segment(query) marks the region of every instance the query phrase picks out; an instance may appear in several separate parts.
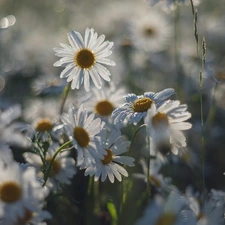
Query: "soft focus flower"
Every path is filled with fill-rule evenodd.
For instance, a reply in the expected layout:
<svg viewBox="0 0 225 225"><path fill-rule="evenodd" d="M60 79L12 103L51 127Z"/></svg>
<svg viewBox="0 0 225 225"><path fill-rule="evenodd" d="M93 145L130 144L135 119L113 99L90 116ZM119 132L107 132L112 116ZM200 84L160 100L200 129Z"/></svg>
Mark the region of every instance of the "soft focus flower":
<svg viewBox="0 0 225 225"><path fill-rule="evenodd" d="M141 11L135 15L133 17L131 21L130 27L131 35L133 42L135 46L151 53L154 52L158 52L163 50L167 48L169 45L171 41L172 35L172 28L168 20L167 21L165 17L163 14L156 11L144 10L146 11Z"/></svg>
<svg viewBox="0 0 225 225"><path fill-rule="evenodd" d="M162 166L162 161L157 158L155 159L151 159L149 165L149 170L147 164L147 163L145 159L140 159L140 163L143 171L143 173L135 173L132 175L136 178L144 180L146 183L147 181L147 175L149 175L149 179L151 183L157 190L162 191L168 192L169 191L173 188L171 184L171 179L169 178L165 178L160 172L160 170Z"/></svg>
<svg viewBox="0 0 225 225"><path fill-rule="evenodd" d="M163 102L174 94L174 89L170 88L167 88L162 91L157 93L151 92L146 92L142 95L137 96L136 94L129 94L123 97L126 101L126 103L122 104L119 108L115 109L112 113L112 120L113 118L115 124L122 123L127 119L129 123L133 123L136 124L143 118L147 115L147 111L151 108L152 103L154 103L158 106L162 104Z"/></svg>
<svg viewBox="0 0 225 225"><path fill-rule="evenodd" d="M89 115L87 111L81 106L77 111L72 105L69 109L68 114L64 114L62 117L62 122L63 122L66 133L77 151L77 165L82 169L86 167L93 159L97 158L104 159L103 153L104 155L106 152L101 145L102 139L102 135L101 133L103 126L102 122L100 118L95 118L95 114L93 113Z"/></svg>
<svg viewBox="0 0 225 225"><path fill-rule="evenodd" d="M14 105L10 107L3 111L0 111L0 143L4 143L6 144L18 146L23 147L28 147L29 145L28 141L25 136L21 134L19 130L20 124L19 122L13 121L19 118L22 114L20 105Z"/></svg>
<svg viewBox="0 0 225 225"><path fill-rule="evenodd" d="M153 200L149 204L146 209L144 215L134 224L139 225L189 225L187 224L195 225L195 218L193 213L188 207L188 202L185 196L182 195L176 190L172 191L171 191L167 198L164 199L162 196L156 195Z"/></svg>
<svg viewBox="0 0 225 225"><path fill-rule="evenodd" d="M27 213L31 213L37 209L37 205L43 204L43 202L48 193L47 189L41 186L41 182L37 180L36 176L35 169L31 167L20 167L16 162L12 162L1 167L0 180L0 217L3 218L9 219L13 221L17 221L21 218L24 218Z"/></svg>
<svg viewBox="0 0 225 225"><path fill-rule="evenodd" d="M76 173L75 160L67 155L71 152L67 151L63 151L57 155L52 165L48 180L47 181L46 186L55 189L57 189L57 183L70 184L72 184L70 180ZM27 152L23 154L23 155L25 159L29 164L30 165L35 167L39 176L39 177L43 178L44 175L42 169L43 171L43 163L39 155L29 152ZM49 148L46 154L46 160L47 166L48 166L57 150L59 148L59 144L53 143Z"/></svg>
<svg viewBox="0 0 225 225"><path fill-rule="evenodd" d="M181 106L179 101L168 100L158 107L153 103L150 110L149 108L148 114L144 120L146 124L147 124L149 128L149 132L151 140L156 146L158 148L164 152L162 153L169 153L170 149L174 154L178 154L178 149L186 146L186 139L181 131L190 129L193 126L188 122L184 122L192 116L187 110L187 105L183 104Z"/></svg>
<svg viewBox="0 0 225 225"><path fill-rule="evenodd" d="M81 98L81 101L85 108L90 112L94 113L99 117L105 121L110 120L111 118L112 111L116 108L121 104L122 104L123 100L121 97L125 94L125 90L122 86L117 87L116 84L115 84L111 82L109 85L104 86L100 89L95 88L90 91L88 96L83 95L83 102Z"/></svg>
<svg viewBox="0 0 225 225"><path fill-rule="evenodd" d="M130 145L130 141L124 141L124 140L119 130L112 130L108 136L106 142L103 143L103 146L107 153L108 154L105 154L103 159L95 159L95 161L91 164L87 168L85 171L85 175L95 176L94 179L96 182L101 176L101 182L105 181L107 177L108 177L111 183L114 183L114 176L119 181L123 180L122 179L121 174L126 177L128 176L128 175L127 171L119 164L122 164L130 166L134 166L133 161L134 163L134 158L127 156L122 156L120 155L128 151Z"/></svg>
<svg viewBox="0 0 225 225"><path fill-rule="evenodd" d="M113 45L113 42L105 41L105 35L98 36L92 27L91 29L87 28L85 32L84 40L81 35L81 34L75 31L68 33L68 39L71 46L65 44L61 44L61 48L54 48L55 53L56 51L56 56L63 57L53 65L55 66L61 66L66 68L60 74L60 78L67 78L68 82L72 81L71 86L72 89L79 89L82 83L84 83L84 87L86 91L90 91L90 78L91 78L96 87L100 89L102 85L101 79L106 81L110 81L110 74L109 70L105 68L102 64L113 66L115 65L114 61L107 58L112 53L111 49Z"/></svg>

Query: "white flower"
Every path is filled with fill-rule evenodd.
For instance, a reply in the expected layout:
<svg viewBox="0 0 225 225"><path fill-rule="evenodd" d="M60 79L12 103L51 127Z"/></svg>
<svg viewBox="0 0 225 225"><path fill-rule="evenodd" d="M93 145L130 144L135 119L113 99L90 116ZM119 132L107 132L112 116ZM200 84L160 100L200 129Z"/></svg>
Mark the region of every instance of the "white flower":
<svg viewBox="0 0 225 225"><path fill-rule="evenodd" d="M124 97L126 101L126 103L122 104L119 108L115 109L112 113L112 120L113 118L115 124L122 123L127 119L129 123L133 123L136 124L143 118L147 115L147 110L151 108L152 103L154 103L158 106L161 104L172 95L175 93L173 88L169 88L168 89L164 89L163 91L157 93L151 92L146 92L142 95L137 96L136 94L129 94L125 96Z"/></svg>
<svg viewBox="0 0 225 225"><path fill-rule="evenodd" d="M169 10L175 10L179 4L186 3L188 4L190 2L187 0L147 0L151 5L155 5L156 3L160 3L160 4L164 10L168 11ZM193 0L193 4L196 6L198 6L200 4L201 0Z"/></svg>
<svg viewBox="0 0 225 225"><path fill-rule="evenodd" d="M149 170L147 164L147 163L145 159L140 159L140 163L143 171L143 173L135 173L132 175L136 178L143 179L146 183L147 181L147 175L149 175L149 179L152 185L158 190L166 191L166 192L170 191L173 187L170 184L172 179L166 178L161 174L159 173L159 169L160 171L162 165L162 161L160 159L156 158L157 159L151 159L150 163L149 164Z"/></svg>
<svg viewBox="0 0 225 225"><path fill-rule="evenodd" d="M115 65L114 61L107 58L105 58L112 54L111 49L113 45L113 42L105 41L105 35L98 36L92 27L91 29L87 28L85 32L84 39L82 38L81 34L75 31L68 33L68 39L71 46L64 44L60 44L62 48L54 48L55 53L56 51L56 56L63 57L53 65L55 66L62 66L66 68L61 72L60 77L63 78L67 78L68 82L72 81L71 86L72 89L79 89L82 83L84 83L84 87L86 91L90 91L90 78L91 78L96 87L100 89L102 85L101 78L106 81L110 81L110 73L102 64L113 66Z"/></svg>
<svg viewBox="0 0 225 225"><path fill-rule="evenodd" d="M28 211L32 212L37 210L37 205L42 204L44 200L48 193L47 189L42 187L41 182L37 181L35 169L31 167L20 167L16 162L12 162L2 167L1 165L0 182L0 217L5 218L9 218L14 221L17 221L18 218L23 218Z"/></svg>
<svg viewBox="0 0 225 225"><path fill-rule="evenodd" d="M3 111L0 111L0 143L5 143L10 145L14 145L22 147L28 147L29 145L29 143L26 137L20 133L19 129L20 125L20 123L15 121L14 120L20 117L22 114L20 105L14 105Z"/></svg>
<svg viewBox="0 0 225 225"><path fill-rule="evenodd" d="M158 52L163 50L167 48L169 45L171 41L172 35L172 28L169 22L162 13L160 14L159 12L150 10L142 10L137 12L137 14L133 16L130 26L131 36L133 43L136 47L152 53L153 52Z"/></svg>
<svg viewBox="0 0 225 225"><path fill-rule="evenodd" d="M123 99L121 99L121 96L125 94L125 89L121 87L116 87L115 83L110 82L109 86L104 86L100 89L95 88L90 91L90 95L86 96L87 95L83 95L83 102L81 98L81 101L83 105L84 103L84 107L90 112L94 113L98 116L105 121L111 119L111 115L113 110L118 107L121 103L122 104Z"/></svg>
<svg viewBox="0 0 225 225"><path fill-rule="evenodd" d="M126 177L128 176L128 175L127 171L119 164L122 164L130 166L134 166L133 161L134 163L134 158L127 156L119 156L122 154L128 151L130 145L130 141L124 141L124 140L119 130L112 130L109 135L106 142L104 143L103 144L105 151L106 149L107 154L105 154L103 159L96 159L93 163L89 165L85 171L85 175L95 176L94 179L96 181L101 177L101 182L105 181L107 177L108 177L111 183L114 183L114 176L119 181L123 180L122 179L121 174Z"/></svg>
<svg viewBox="0 0 225 225"><path fill-rule="evenodd" d="M101 134L103 126L102 122L100 118L95 118L95 114L93 113L89 115L86 110L84 110L82 104L78 110L71 106L69 109L68 114L64 114L62 117L62 122L63 122L66 133L77 151L77 165L82 169L86 168L87 165L96 158L104 158L103 154L106 152L101 145L102 139L102 134Z"/></svg>
<svg viewBox="0 0 225 225"><path fill-rule="evenodd" d="M174 154L178 154L178 149L186 146L186 139L181 130L187 130L192 127L191 123L185 121L191 117L191 114L187 110L187 105L185 104L180 105L179 101L168 100L158 107L154 103L148 111L148 113L144 121L149 126L149 132L151 140L157 148L158 147L162 148L164 153L168 153L171 150Z"/></svg>
<svg viewBox="0 0 225 225"><path fill-rule="evenodd" d="M66 184L70 184L71 183L70 179L76 174L75 160L72 158L68 156L69 152L70 151L63 151L57 155L52 165L48 180L47 181L46 186L55 189L57 189L57 182ZM37 154L29 152L27 152L23 154L23 155L25 159L30 165L35 167L39 176L39 177L43 178L43 173L42 171L43 167L43 163L41 159ZM46 162L49 163L51 162L52 158L60 146L54 142L49 148L46 155Z"/></svg>
<svg viewBox="0 0 225 225"><path fill-rule="evenodd" d="M186 197L181 195L177 190L173 190L175 191L171 191L167 198L165 199L164 200L162 196L156 195L153 200L154 201L150 201L150 202L146 209L144 215L134 224L137 225L185 225L190 224L194 225L195 219L194 215L190 209L188 209L187 201Z"/></svg>

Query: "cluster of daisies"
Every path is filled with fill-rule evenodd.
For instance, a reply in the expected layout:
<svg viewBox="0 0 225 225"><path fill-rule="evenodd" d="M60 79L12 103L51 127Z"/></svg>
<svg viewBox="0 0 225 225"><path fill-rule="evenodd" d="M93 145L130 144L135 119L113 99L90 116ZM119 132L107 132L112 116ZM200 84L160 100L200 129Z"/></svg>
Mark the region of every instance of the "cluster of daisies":
<svg viewBox="0 0 225 225"><path fill-rule="evenodd" d="M144 172L133 174L134 179L143 179L146 183L150 182L159 193L165 194L166 198L161 195L155 195L153 200L149 204L143 217L137 221L136 225L149 224L161 225L172 224L211 224L216 221L220 224L225 203L225 193L213 190L207 200L188 189L186 194L181 194L168 178L164 178L160 173L160 169L165 162L168 154L178 155L186 145L186 138L182 131L190 129L192 125L187 120L191 117L191 113L187 111L187 105L175 99L175 91L171 87L158 92L146 92L141 95L129 93L122 87L113 83L110 78L111 72L104 66L114 66L115 62L107 57L112 54L113 42L106 41L104 35L99 35L92 29L87 28L83 37L79 32L73 31L68 34L69 44L60 44L61 47L54 48L55 53L60 59L53 65L57 67L64 67L60 75L61 79L65 77L68 84L67 91L71 89L81 89L84 85L84 91L79 93L77 102L71 102L59 111L59 104L51 101L47 110L36 104L36 110L44 112L38 117L31 119L29 123L12 122L22 115L20 107L14 106L0 114L0 142L1 154L0 165L1 169L0 180L0 215L1 223L10 225L25 224L45 224L44 220L51 218L51 214L44 210L47 196L52 192L56 192L64 187L62 185L70 185L78 169L83 171L85 176L93 176L95 181L101 180L103 183L107 178L112 184L115 180L122 181L122 176L128 177L128 167L134 167L135 158L131 156L133 151L139 151L139 149L133 149L132 144L135 137L131 140L122 132L124 127L135 128L137 133L141 127L146 127L145 132L141 138L146 150L139 161ZM25 163L21 164L14 160L12 151L8 146L13 143L21 143L30 150L23 153ZM6 138L7 134L14 132L16 139ZM202 204L199 203L199 199L207 201ZM183 156L188 153L182 152ZM72 99L63 99L68 101Z"/></svg>

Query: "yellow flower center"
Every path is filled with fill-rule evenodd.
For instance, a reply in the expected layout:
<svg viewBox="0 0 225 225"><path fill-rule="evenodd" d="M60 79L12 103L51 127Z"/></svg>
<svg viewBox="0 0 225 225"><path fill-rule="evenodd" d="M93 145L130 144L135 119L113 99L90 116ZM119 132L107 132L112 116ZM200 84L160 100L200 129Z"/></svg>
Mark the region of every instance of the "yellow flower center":
<svg viewBox="0 0 225 225"><path fill-rule="evenodd" d="M147 37L151 37L155 35L155 29L152 27L146 27L144 30L144 35Z"/></svg>
<svg viewBox="0 0 225 225"><path fill-rule="evenodd" d="M153 116L152 120L152 124L154 128L156 128L163 125L164 126L168 127L169 123L168 116L167 118L166 114L158 112L155 116Z"/></svg>
<svg viewBox="0 0 225 225"><path fill-rule="evenodd" d="M107 116L111 115L111 114L114 109L113 105L108 101L107 100L103 100L103 101L98 102L95 107L95 109L97 113L98 114L102 116Z"/></svg>
<svg viewBox="0 0 225 225"><path fill-rule="evenodd" d="M79 51L75 54L74 59L75 63L81 68L84 69L88 69L92 67L95 63L95 56L93 52L88 49L83 49Z"/></svg>
<svg viewBox="0 0 225 225"><path fill-rule="evenodd" d="M51 169L50 176L53 176L59 173L61 169L61 167L60 162L56 159L55 159L52 165ZM51 157L47 157L46 162L49 163L51 162L52 158Z"/></svg>
<svg viewBox="0 0 225 225"><path fill-rule="evenodd" d="M15 202L21 198L22 192L21 188L16 182L12 181L10 181L3 183L0 187L0 199L3 201L7 203L11 203Z"/></svg>
<svg viewBox="0 0 225 225"><path fill-rule="evenodd" d="M113 154L111 150L109 149L104 149L107 151L107 155L104 155L104 159L102 160L101 160L104 165L108 164L112 161L113 157Z"/></svg>
<svg viewBox="0 0 225 225"><path fill-rule="evenodd" d="M31 220L33 216L33 212L29 211L31 210L25 209L25 213L23 217L19 217L16 223L18 225L23 225L27 223Z"/></svg>
<svg viewBox="0 0 225 225"><path fill-rule="evenodd" d="M157 220L155 224L156 225L174 225L174 224L176 220L176 215L169 213L165 213L161 215Z"/></svg>
<svg viewBox="0 0 225 225"><path fill-rule="evenodd" d="M151 175L150 177L150 181L157 187L159 187L157 188L161 187L161 182L158 180L160 179L158 179L154 176Z"/></svg>
<svg viewBox="0 0 225 225"><path fill-rule="evenodd" d="M133 109L133 111L136 112L145 112L152 106L150 105L154 102L149 98L144 98L146 97L138 99L134 102Z"/></svg>
<svg viewBox="0 0 225 225"><path fill-rule="evenodd" d="M49 119L45 119L47 118L43 119L42 119L37 122L36 127L35 126L36 131L41 132L46 132L44 131L48 132L52 130L53 126L53 124L51 120Z"/></svg>
<svg viewBox="0 0 225 225"><path fill-rule="evenodd" d="M79 146L83 147L87 147L90 141L90 139L89 135L86 130L81 127L75 127L73 132L74 136L74 137L76 140Z"/></svg>

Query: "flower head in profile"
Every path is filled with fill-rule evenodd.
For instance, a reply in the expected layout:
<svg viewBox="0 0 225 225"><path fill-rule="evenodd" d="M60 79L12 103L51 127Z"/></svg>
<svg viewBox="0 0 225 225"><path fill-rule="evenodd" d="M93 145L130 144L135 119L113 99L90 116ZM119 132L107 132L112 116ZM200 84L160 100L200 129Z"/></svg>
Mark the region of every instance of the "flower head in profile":
<svg viewBox="0 0 225 225"><path fill-rule="evenodd" d="M61 66L66 68L60 74L60 78L67 78L67 82L71 82L71 89L79 89L83 82L86 91L90 91L90 77L96 87L100 89L102 85L102 79L106 81L110 81L110 74L109 70L105 68L102 64L113 66L115 65L115 62L107 58L112 53L111 49L113 45L113 42L105 41L105 35L100 35L98 38L98 34L92 29L86 28L84 39L79 32L73 31L68 34L68 38L70 45L64 44L59 44L62 46L58 48L54 48L57 57L63 57L53 65L56 66Z"/></svg>
<svg viewBox="0 0 225 225"><path fill-rule="evenodd" d="M121 174L126 177L128 176L128 175L127 171L119 164L123 164L129 166L134 166L133 161L134 163L134 158L127 156L122 156L120 155L126 152L127 152L130 145L130 141L124 141L124 139L121 135L120 131L115 129L110 132L105 143L103 143L103 146L107 153L105 154L103 159L96 159L93 163L89 165L85 171L85 175L95 176L94 179L96 182L101 176L101 180L103 183L106 179L108 177L111 183L114 183L114 176L119 181L123 180L122 179Z"/></svg>
<svg viewBox="0 0 225 225"><path fill-rule="evenodd" d="M154 103L148 111L147 115L144 121L149 126L149 132L151 140L154 144L154 146L164 153L168 154L171 150L173 154L178 154L178 149L186 146L186 139L184 135L181 131L190 129L193 126L188 122L184 122L192 116L187 110L187 104L182 104L178 101L169 100L164 102L161 106L157 107Z"/></svg>
<svg viewBox="0 0 225 225"><path fill-rule="evenodd" d="M122 123L127 120L130 123L132 123L136 124L143 118L147 115L147 111L151 108L152 103L154 103L158 106L162 104L165 100L172 96L175 92L173 88L167 88L169 89L165 89L162 91L157 93L151 92L146 92L142 95L137 96L136 94L129 94L125 96L124 97L126 101L126 103L122 104L119 108L115 109L112 113L112 120L113 118L115 124Z"/></svg>
<svg viewBox="0 0 225 225"><path fill-rule="evenodd" d="M87 111L83 108L83 104L78 110L72 106L69 109L68 114L64 114L62 117L62 121L64 125L65 131L69 139L71 140L74 147L77 151L77 165L82 169L86 168L87 165L96 158L104 159L103 153L104 155L106 152L101 145L102 139L103 138L102 134L103 124L100 118L95 118L95 114L93 113L89 115Z"/></svg>

